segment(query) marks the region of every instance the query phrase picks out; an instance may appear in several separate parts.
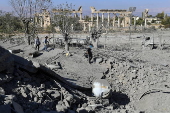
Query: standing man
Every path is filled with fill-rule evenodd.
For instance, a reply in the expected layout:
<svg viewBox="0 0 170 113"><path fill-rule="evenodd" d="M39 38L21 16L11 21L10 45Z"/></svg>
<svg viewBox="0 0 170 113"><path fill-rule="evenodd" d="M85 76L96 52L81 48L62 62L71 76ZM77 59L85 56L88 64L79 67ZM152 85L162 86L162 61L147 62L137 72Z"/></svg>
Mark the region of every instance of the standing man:
<svg viewBox="0 0 170 113"><path fill-rule="evenodd" d="M39 52L40 41L38 35L35 40L35 48L37 51L37 48Z"/></svg>
<svg viewBox="0 0 170 113"><path fill-rule="evenodd" d="M89 64L91 64L92 54L92 53L90 46L87 50L88 58Z"/></svg>
<svg viewBox="0 0 170 113"><path fill-rule="evenodd" d="M43 42L44 44L44 48L41 50L44 50L48 52L47 47L48 43L47 38L48 40L48 36L46 36Z"/></svg>

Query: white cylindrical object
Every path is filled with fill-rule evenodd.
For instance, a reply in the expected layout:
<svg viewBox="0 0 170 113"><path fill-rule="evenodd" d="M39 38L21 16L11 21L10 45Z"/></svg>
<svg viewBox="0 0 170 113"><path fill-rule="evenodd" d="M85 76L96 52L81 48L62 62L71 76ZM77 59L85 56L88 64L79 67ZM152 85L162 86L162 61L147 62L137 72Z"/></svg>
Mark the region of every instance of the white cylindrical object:
<svg viewBox="0 0 170 113"><path fill-rule="evenodd" d="M97 97L102 96L104 98L108 97L110 93L111 89L110 85L107 80L103 79L98 79L93 82L93 87L92 91L95 97L96 96Z"/></svg>

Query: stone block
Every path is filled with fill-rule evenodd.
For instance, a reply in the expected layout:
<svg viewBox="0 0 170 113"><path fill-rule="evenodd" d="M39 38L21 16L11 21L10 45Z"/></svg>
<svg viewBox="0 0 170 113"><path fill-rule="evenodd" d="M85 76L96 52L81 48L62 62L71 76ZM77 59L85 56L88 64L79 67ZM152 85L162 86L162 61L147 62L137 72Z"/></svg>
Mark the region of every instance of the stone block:
<svg viewBox="0 0 170 113"><path fill-rule="evenodd" d="M16 96L14 95L5 95L5 98L3 99L8 100L16 100Z"/></svg>
<svg viewBox="0 0 170 113"><path fill-rule="evenodd" d="M64 99L63 101L65 106L68 108L70 108L70 106L67 100Z"/></svg>
<svg viewBox="0 0 170 113"><path fill-rule="evenodd" d="M56 91L52 93L51 96L53 98L60 98L60 94L59 91Z"/></svg>
<svg viewBox="0 0 170 113"><path fill-rule="evenodd" d="M103 62L103 58L96 58L95 61L97 64L102 63Z"/></svg>
<svg viewBox="0 0 170 113"><path fill-rule="evenodd" d="M4 90L1 86L0 88L0 95L5 95L5 91Z"/></svg>
<svg viewBox="0 0 170 113"><path fill-rule="evenodd" d="M10 104L12 104L12 100L5 100L4 103L5 105Z"/></svg>
<svg viewBox="0 0 170 113"><path fill-rule="evenodd" d="M68 93L65 99L70 102L71 101L73 100L73 95L69 94Z"/></svg>
<svg viewBox="0 0 170 113"><path fill-rule="evenodd" d="M10 53L14 53L14 54L22 52L22 50L20 49L17 49L13 50L9 50Z"/></svg>
<svg viewBox="0 0 170 113"><path fill-rule="evenodd" d="M43 96L40 90L38 93L38 97L42 98Z"/></svg>
<svg viewBox="0 0 170 113"><path fill-rule="evenodd" d="M63 110L63 106L61 105L56 105L56 111L58 112L62 112Z"/></svg>

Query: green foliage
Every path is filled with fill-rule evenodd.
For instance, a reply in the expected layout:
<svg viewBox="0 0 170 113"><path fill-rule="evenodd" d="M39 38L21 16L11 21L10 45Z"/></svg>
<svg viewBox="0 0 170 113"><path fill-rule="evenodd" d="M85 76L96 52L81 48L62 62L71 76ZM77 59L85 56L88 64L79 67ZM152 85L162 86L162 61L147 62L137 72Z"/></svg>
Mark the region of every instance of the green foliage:
<svg viewBox="0 0 170 113"><path fill-rule="evenodd" d="M147 25L151 25L151 23L149 22L147 22Z"/></svg>
<svg viewBox="0 0 170 113"><path fill-rule="evenodd" d="M153 17L152 15L149 15L148 18Z"/></svg>
<svg viewBox="0 0 170 113"><path fill-rule="evenodd" d="M157 20L152 20L151 23L155 23L156 21Z"/></svg>
<svg viewBox="0 0 170 113"><path fill-rule="evenodd" d="M80 23L76 22L73 29L75 31L82 31L83 29L83 25Z"/></svg>
<svg viewBox="0 0 170 113"><path fill-rule="evenodd" d="M170 17L166 17L166 18L162 20L161 24L162 24L166 27L164 28L169 28L170 26Z"/></svg>
<svg viewBox="0 0 170 113"><path fill-rule="evenodd" d="M164 19L164 14L165 16L164 12L160 13L159 13L155 16L161 20Z"/></svg>
<svg viewBox="0 0 170 113"><path fill-rule="evenodd" d="M170 24L170 17L165 17L167 18L163 19L161 23L164 25L169 24Z"/></svg>
<svg viewBox="0 0 170 113"><path fill-rule="evenodd" d="M141 25L142 24L143 25L144 24L144 20L141 18L140 18L136 21L136 25Z"/></svg>
<svg viewBox="0 0 170 113"><path fill-rule="evenodd" d="M21 32L22 30L23 25L22 24L18 17L16 17L9 13L2 13L2 12L1 10L0 21L0 32L2 33L11 34L15 32Z"/></svg>

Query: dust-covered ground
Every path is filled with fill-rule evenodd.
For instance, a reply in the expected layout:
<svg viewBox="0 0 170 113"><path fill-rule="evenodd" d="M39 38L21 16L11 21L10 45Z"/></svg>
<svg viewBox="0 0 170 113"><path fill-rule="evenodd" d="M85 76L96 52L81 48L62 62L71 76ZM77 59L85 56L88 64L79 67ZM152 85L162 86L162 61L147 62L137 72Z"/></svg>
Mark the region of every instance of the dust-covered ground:
<svg viewBox="0 0 170 113"><path fill-rule="evenodd" d="M169 105L170 81L169 77L170 73L169 65L170 67L170 39L170 34L168 30L161 31L160 29L151 33L131 33L133 34L121 32L104 35L99 39L99 49L92 48L93 57L93 61L90 65L84 55L87 45L81 46L71 46L68 57L63 47L55 46L48 47L49 52L43 51L39 51L39 56L33 58L30 54L36 51L33 45L19 44L13 44L9 41L4 39L0 41L0 46L8 50L15 50L20 49L22 52L15 53L14 62L13 66L13 74L10 74L6 79L1 82L2 92L5 91L4 95L15 95L16 98L8 99L2 98L3 100L0 107L6 106L12 109L12 112L16 112L18 105L24 111L19 113L56 113L60 112L73 113L79 112L114 113L168 113L170 110ZM89 99L95 96L93 96L91 87L94 80L101 78L107 80L111 87L111 93L106 100L100 101L93 101L96 99ZM41 65L38 72L30 71L33 68L26 67L22 68L21 61L20 59L35 62ZM6 66L5 64L1 63L7 67L1 70L1 76L3 79L7 75L10 64ZM86 38L87 34L77 34L76 38ZM8 51L0 53L1 60L6 52ZM41 42L40 50L44 47ZM46 35L39 35L40 39ZM11 100L13 102L5 102ZM34 108L29 106L37 106ZM42 65L46 68L41 68ZM60 36L57 34L56 38ZM49 67L51 66L57 66L55 67Z"/></svg>

